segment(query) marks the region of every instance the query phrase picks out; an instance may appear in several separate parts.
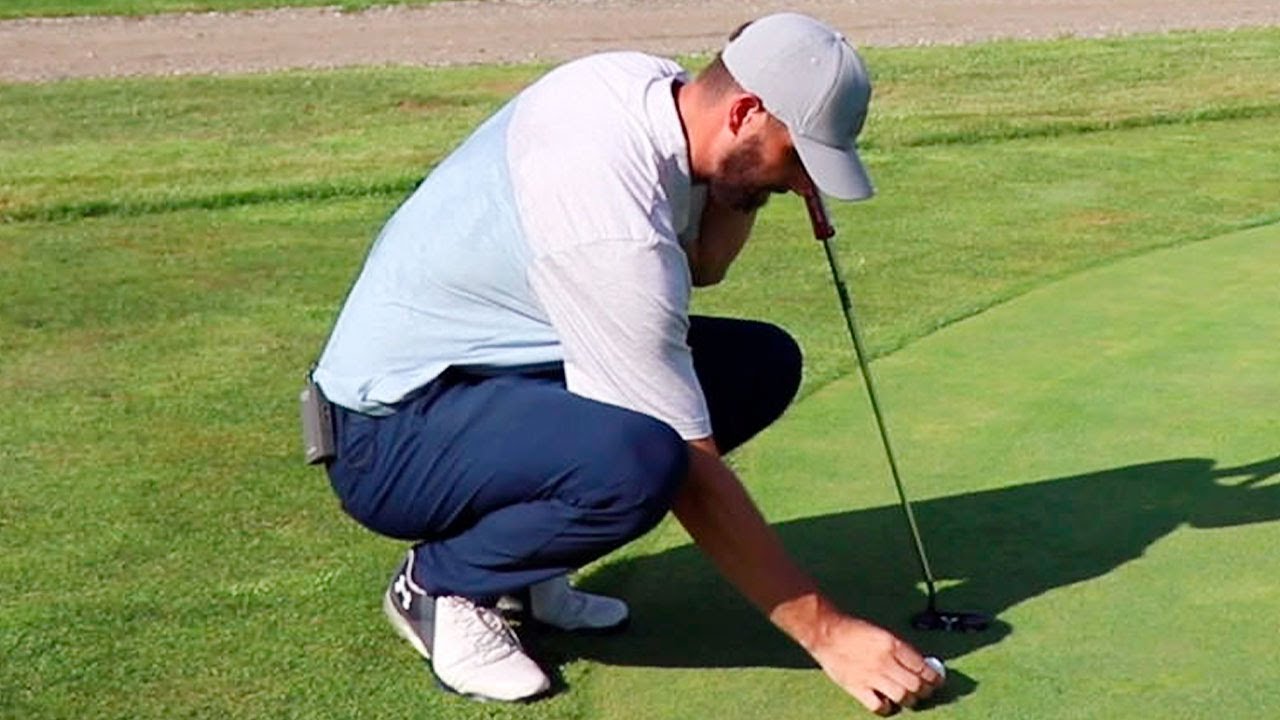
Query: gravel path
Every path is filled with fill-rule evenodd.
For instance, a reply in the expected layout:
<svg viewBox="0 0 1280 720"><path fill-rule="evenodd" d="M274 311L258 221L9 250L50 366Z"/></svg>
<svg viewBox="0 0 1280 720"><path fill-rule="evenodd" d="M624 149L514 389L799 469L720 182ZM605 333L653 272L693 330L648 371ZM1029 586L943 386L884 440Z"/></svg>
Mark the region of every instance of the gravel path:
<svg viewBox="0 0 1280 720"><path fill-rule="evenodd" d="M256 72L276 69L398 64L427 65L560 60L601 49L629 47L667 55L717 49L733 26L753 17L783 8L807 12L841 27L855 44L880 46L931 43L961 43L996 38L1039 38L1063 36L1094 36L1180 29L1280 25L1280 0L793 0L787 3L746 0L487 0L344 13L331 9L295 9L227 14L192 14L129 18L38 19L0 22L0 80L28 82L90 76Z"/></svg>

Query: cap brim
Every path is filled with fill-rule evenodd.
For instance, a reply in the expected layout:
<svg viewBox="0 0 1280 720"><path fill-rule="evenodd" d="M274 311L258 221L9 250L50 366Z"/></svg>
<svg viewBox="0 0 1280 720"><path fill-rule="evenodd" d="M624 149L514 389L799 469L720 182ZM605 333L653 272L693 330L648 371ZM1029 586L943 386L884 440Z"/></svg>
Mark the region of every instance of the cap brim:
<svg viewBox="0 0 1280 720"><path fill-rule="evenodd" d="M811 178L821 192L841 200L862 200L871 197L875 192L867 173L857 154L856 147L847 149L835 148L801 136L793 134L793 138L800 160Z"/></svg>

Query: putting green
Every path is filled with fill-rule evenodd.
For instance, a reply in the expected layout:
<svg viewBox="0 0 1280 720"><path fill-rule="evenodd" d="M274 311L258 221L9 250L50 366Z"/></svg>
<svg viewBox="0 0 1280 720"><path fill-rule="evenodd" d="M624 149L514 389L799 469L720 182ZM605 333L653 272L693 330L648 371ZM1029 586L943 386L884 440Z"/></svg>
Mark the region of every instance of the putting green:
<svg viewBox="0 0 1280 720"><path fill-rule="evenodd" d="M1280 666L1274 646L1280 587L1275 581L1275 548L1280 547L1280 306L1280 226L1269 226L1133 258L1063 280L951 327L874 364L873 370L946 607L995 611L1001 622L984 635L919 635L907 629L906 617L923 605L915 566L864 393L856 377L822 388L734 460L788 544L845 606L879 620L950 661L949 701L929 712L933 717L1280 717L1280 696L1271 689ZM592 659L575 690L588 693L601 718L843 718L855 708L727 587L669 524L640 552L614 560L587 578L586 585L623 593L634 601L635 621L630 634L613 640L547 640L559 660Z"/></svg>

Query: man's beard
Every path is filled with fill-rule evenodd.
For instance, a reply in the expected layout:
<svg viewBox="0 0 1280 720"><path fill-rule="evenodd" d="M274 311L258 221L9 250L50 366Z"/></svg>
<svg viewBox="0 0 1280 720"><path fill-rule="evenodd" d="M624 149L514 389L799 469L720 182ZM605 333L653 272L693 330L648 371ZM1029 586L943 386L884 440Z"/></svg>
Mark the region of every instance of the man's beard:
<svg viewBox="0 0 1280 720"><path fill-rule="evenodd" d="M708 192L713 199L722 204L740 212L753 212L767 203L773 188L761 186L754 178L755 173L761 162L760 139L754 136L742 146L730 152L725 158L720 167L719 177L710 180Z"/></svg>

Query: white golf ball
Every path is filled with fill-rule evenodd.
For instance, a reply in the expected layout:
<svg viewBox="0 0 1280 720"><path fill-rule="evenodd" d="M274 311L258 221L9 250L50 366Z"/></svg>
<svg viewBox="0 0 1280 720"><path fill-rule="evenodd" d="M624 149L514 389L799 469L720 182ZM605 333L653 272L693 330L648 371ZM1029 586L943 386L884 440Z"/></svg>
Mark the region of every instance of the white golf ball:
<svg viewBox="0 0 1280 720"><path fill-rule="evenodd" d="M925 663L936 672L945 680L947 673L944 663L939 658L931 656L926 656L924 659Z"/></svg>

